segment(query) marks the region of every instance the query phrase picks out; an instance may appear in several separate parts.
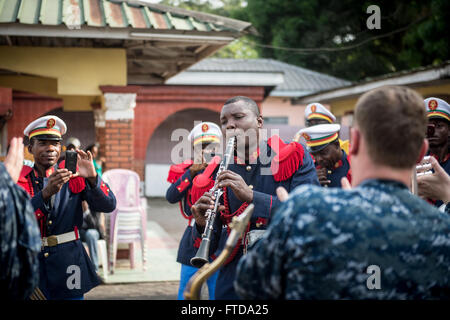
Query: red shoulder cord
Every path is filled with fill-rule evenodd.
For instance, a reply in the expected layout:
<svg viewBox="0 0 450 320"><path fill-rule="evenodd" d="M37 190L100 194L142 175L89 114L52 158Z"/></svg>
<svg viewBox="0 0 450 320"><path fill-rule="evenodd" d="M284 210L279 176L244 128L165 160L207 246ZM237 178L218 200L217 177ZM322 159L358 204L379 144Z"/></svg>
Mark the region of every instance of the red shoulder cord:
<svg viewBox="0 0 450 320"><path fill-rule="evenodd" d="M231 231L231 230L228 226L234 216L238 216L241 215L248 206L248 202L244 202L234 213L230 213L229 201L228 200L226 187L224 187L223 190L223 197L224 201L225 209L221 214L221 219L227 226L227 234L229 235ZM225 262L224 265L226 265L232 261L236 255L241 245L242 240L248 232L250 228L250 221L247 226L246 230L242 237L238 239L236 246L233 248L232 252L228 258Z"/></svg>

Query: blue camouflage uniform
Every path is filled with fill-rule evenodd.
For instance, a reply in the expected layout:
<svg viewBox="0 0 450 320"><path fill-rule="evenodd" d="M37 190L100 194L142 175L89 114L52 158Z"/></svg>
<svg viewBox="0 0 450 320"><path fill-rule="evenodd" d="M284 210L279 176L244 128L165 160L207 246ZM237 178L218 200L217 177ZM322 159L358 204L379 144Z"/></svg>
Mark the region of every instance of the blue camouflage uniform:
<svg viewBox="0 0 450 320"><path fill-rule="evenodd" d="M40 252L41 244L39 229L34 215L34 211L27 194L23 189L14 184L6 170L5 166L0 161L0 298L5 299L27 299L38 284L39 278L39 272L38 253Z"/></svg>
<svg viewBox="0 0 450 320"><path fill-rule="evenodd" d="M57 169L56 165L45 172L47 177L39 177L33 168L24 165L18 184L23 187L31 197L31 202L43 238L53 235L58 235L73 231L78 234L83 222L82 200L86 200L91 210L108 213L114 210L116 205L116 199L109 187L98 175L95 186L91 186L87 180L81 177L72 178L62 186L61 190L46 203L42 196L42 191L48 182L48 176ZM53 246L44 246L39 254L39 287L47 299L70 299L79 298L94 287L100 284L100 280L97 275L94 267L79 238L75 240ZM64 160L59 166L64 168ZM80 274L79 279L75 278ZM79 286L76 281L79 280Z"/></svg>
<svg viewBox="0 0 450 320"><path fill-rule="evenodd" d="M281 203L276 196L276 188L282 185L288 192L302 184L312 184L319 185L316 171L311 156L301 144L294 142L286 146L280 139L280 150L287 146L295 146L296 151L291 154L299 156L293 167L286 171L283 162L279 162L280 174L274 174L271 168L275 157L281 155L275 152L267 142L263 142L260 148L259 156L255 157L255 161L240 164L237 158L227 169L240 175L253 190L253 199L254 209L249 226L247 231L266 229L267 224L271 217L273 209ZM216 223L212 237L210 251L214 256L218 256L223 249L230 230L228 224L233 216L241 214L248 205L237 199L231 189L226 188L221 201L226 207L225 212L220 212L220 219L216 219ZM237 264L243 253L242 241L238 242L231 255L220 269L216 284L215 299L239 299L233 287ZM193 228L194 237L200 240L201 234L197 228ZM287 157L288 162L293 158Z"/></svg>
<svg viewBox="0 0 450 320"><path fill-rule="evenodd" d="M374 179L365 181L352 190L328 189L306 186L297 188L275 214L267 233L239 263L235 286L240 296L247 299L450 299L450 216L439 211L421 199L411 194L405 185L396 181ZM377 268L379 279L377 287Z"/></svg>

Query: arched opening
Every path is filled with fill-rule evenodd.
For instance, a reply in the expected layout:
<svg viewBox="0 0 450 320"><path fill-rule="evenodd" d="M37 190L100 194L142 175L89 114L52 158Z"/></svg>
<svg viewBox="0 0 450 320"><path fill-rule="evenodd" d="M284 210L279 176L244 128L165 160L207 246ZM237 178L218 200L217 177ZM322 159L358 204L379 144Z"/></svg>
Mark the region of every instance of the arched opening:
<svg viewBox="0 0 450 320"><path fill-rule="evenodd" d="M205 109L196 108L194 109L186 109L172 114L157 127L149 141L146 152L145 171L145 196L164 197L169 184L166 180L170 165L173 164L171 157L172 151L181 141L171 141L171 137L173 132L178 129L184 129L189 133L197 121L208 121L219 124L220 113ZM182 143L185 148L189 148L189 143L185 138Z"/></svg>

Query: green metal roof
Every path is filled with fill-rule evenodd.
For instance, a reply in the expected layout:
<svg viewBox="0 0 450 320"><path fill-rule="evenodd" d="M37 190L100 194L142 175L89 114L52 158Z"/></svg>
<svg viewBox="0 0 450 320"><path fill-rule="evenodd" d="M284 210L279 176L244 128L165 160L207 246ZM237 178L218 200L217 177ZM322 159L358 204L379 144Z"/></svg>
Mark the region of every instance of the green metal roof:
<svg viewBox="0 0 450 320"><path fill-rule="evenodd" d="M13 23L52 26L65 25L69 28L86 25L92 27L148 29L165 30L163 29L201 31L221 31L240 32L250 27L250 23L218 16L138 1L108 0L0 0L0 23Z"/></svg>

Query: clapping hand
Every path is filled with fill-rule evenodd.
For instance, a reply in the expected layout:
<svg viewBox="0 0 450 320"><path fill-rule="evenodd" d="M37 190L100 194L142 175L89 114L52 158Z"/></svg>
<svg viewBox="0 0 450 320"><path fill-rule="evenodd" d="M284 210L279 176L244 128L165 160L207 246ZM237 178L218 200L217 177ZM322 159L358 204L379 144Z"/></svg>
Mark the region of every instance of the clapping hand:
<svg viewBox="0 0 450 320"><path fill-rule="evenodd" d="M23 166L24 154L23 138L16 138L16 137L11 140L9 151L5 159L4 164L6 168L14 183L17 183Z"/></svg>
<svg viewBox="0 0 450 320"><path fill-rule="evenodd" d="M78 155L77 158L77 163L78 167L77 172L74 176L80 176L87 179L92 184L90 185L95 185L97 174L97 173L94 166L92 153L89 151L85 152L81 150L77 150Z"/></svg>

